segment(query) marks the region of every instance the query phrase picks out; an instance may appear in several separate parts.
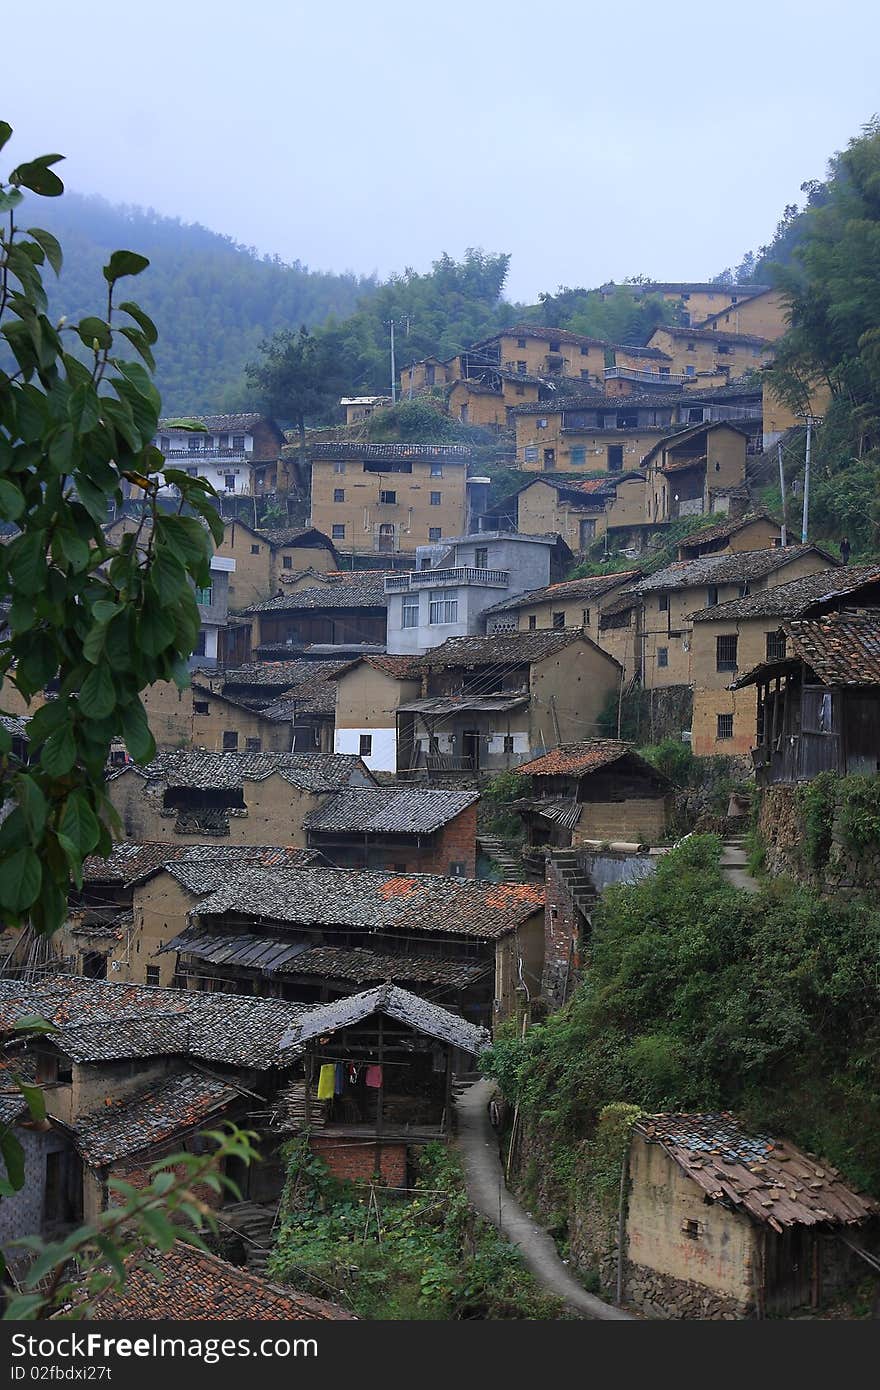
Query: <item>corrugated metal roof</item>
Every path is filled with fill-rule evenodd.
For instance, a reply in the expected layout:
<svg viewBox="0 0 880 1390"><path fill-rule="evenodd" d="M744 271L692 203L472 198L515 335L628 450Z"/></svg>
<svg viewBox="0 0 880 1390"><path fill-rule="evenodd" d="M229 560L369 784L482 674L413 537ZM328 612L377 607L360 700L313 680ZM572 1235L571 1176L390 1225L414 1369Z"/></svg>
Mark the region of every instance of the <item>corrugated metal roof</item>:
<svg viewBox="0 0 880 1390"><path fill-rule="evenodd" d="M459 791L416 787L346 789L329 798L317 809L309 813L303 821L304 828L314 831L387 835L396 833L411 834L429 834L446 825L480 798L477 791Z"/></svg>
<svg viewBox="0 0 880 1390"><path fill-rule="evenodd" d="M880 1204L844 1185L836 1168L784 1141L749 1133L730 1113L666 1114L652 1116L637 1123L634 1129L650 1142L660 1144L691 1179L703 1190L708 1200L722 1202L781 1233L787 1227L802 1225L855 1225L879 1213Z"/></svg>
<svg viewBox="0 0 880 1390"><path fill-rule="evenodd" d="M342 1030L377 1012L384 1014L411 1027L416 1031L459 1048L475 1056L489 1044L490 1036L487 1030L472 1024L455 1014L394 985L386 983L367 991L319 1006L293 1028L287 1042L301 1045L314 1038Z"/></svg>

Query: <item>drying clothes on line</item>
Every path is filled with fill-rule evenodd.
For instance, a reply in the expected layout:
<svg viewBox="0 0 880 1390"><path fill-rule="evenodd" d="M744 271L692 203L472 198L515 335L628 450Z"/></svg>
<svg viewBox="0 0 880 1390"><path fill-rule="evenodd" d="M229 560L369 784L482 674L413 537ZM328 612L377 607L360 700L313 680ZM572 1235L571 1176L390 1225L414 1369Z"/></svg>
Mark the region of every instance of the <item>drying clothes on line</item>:
<svg viewBox="0 0 880 1390"><path fill-rule="evenodd" d="M336 1065L331 1063L321 1065L319 1077L317 1096L318 1100L332 1099L335 1091L335 1085Z"/></svg>
<svg viewBox="0 0 880 1390"><path fill-rule="evenodd" d="M367 1066L365 1078L365 1085L370 1088L375 1089L379 1089L382 1085L382 1066L375 1064Z"/></svg>
<svg viewBox="0 0 880 1390"><path fill-rule="evenodd" d="M336 1096L342 1095L346 1087L345 1065L341 1062L335 1063L335 1080L334 1087Z"/></svg>
<svg viewBox="0 0 880 1390"><path fill-rule="evenodd" d="M361 1068L357 1064L350 1063L348 1066L348 1083L353 1086L357 1084Z"/></svg>

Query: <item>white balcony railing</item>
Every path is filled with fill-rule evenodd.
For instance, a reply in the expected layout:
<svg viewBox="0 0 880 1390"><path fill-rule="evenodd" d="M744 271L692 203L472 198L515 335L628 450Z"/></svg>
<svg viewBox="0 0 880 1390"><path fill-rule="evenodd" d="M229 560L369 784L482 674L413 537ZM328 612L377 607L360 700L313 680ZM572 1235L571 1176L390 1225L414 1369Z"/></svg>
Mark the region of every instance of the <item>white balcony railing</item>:
<svg viewBox="0 0 880 1390"><path fill-rule="evenodd" d="M677 374L632 368L627 366L606 367L604 372L605 380L622 379L627 379L658 384L681 384L693 378L684 374Z"/></svg>
<svg viewBox="0 0 880 1390"><path fill-rule="evenodd" d="M164 451L165 459L184 459L194 462L205 460L221 460L225 462L247 463L253 461L253 456L240 449L225 448L205 449L179 449L170 448Z"/></svg>
<svg viewBox="0 0 880 1390"><path fill-rule="evenodd" d="M387 576L385 580L385 592L389 593L449 585L457 586L471 584L483 587L508 588L510 580L510 572L500 570L465 567L406 572L400 575Z"/></svg>

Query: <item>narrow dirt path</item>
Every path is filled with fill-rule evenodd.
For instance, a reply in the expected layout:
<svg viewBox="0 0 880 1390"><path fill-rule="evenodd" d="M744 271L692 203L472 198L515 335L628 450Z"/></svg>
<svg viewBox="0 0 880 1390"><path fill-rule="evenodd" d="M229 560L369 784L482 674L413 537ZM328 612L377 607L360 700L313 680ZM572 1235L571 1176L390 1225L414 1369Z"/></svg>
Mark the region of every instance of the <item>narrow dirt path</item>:
<svg viewBox="0 0 880 1390"><path fill-rule="evenodd" d="M760 884L748 871L748 856L741 840L731 839L723 844L720 860L720 866L725 877L734 887L750 893L760 892Z"/></svg>
<svg viewBox="0 0 880 1390"><path fill-rule="evenodd" d="M489 1120L488 1107L493 1088L491 1081L477 1081L457 1097L458 1131L457 1143L463 1158L468 1194L473 1205L494 1224L509 1241L520 1249L524 1262L546 1290L561 1297L572 1311L585 1318L607 1320L633 1320L632 1315L586 1292L561 1260L551 1237L530 1216L505 1186L502 1166L497 1153L497 1138Z"/></svg>

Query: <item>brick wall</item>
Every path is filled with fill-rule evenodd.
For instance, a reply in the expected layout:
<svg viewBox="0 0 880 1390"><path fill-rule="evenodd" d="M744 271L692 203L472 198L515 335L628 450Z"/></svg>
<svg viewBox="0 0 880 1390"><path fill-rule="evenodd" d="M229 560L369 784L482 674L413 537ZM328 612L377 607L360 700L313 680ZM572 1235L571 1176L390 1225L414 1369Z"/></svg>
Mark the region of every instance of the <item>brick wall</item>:
<svg viewBox="0 0 880 1390"><path fill-rule="evenodd" d="M464 873L465 877L475 877L476 871L477 801L447 824L435 838L436 843L431 850L424 849L419 857L418 872L449 875L450 865L457 862L465 864Z"/></svg>
<svg viewBox="0 0 880 1390"><path fill-rule="evenodd" d="M377 1164L377 1146L362 1139L341 1139L318 1135L313 1135L310 1140L312 1151L326 1162L332 1174L339 1180L370 1181L378 1174L383 1184L402 1187L407 1184L407 1145L400 1143L384 1143L379 1147Z"/></svg>
<svg viewBox="0 0 880 1390"><path fill-rule="evenodd" d="M545 866L545 886L546 894L542 993L552 1008L562 1005L564 992L570 995L580 964L580 929L581 917L569 895L563 879L549 857Z"/></svg>

